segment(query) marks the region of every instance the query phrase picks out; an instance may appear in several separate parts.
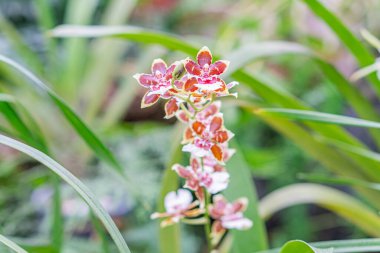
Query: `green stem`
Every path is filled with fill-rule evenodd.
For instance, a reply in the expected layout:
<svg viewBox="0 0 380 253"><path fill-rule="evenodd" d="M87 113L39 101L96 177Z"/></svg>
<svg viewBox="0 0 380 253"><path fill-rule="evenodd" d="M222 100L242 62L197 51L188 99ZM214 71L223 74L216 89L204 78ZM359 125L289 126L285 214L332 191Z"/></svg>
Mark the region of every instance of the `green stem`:
<svg viewBox="0 0 380 253"><path fill-rule="evenodd" d="M205 212L204 216L205 220L205 232L207 243L209 253L210 252L212 251L211 232L210 220L210 216L208 208L210 203L210 194L208 193L206 188L203 188L204 198L204 204ZM204 164L203 157L199 160L201 160L201 167L203 171L204 169Z"/></svg>
<svg viewBox="0 0 380 253"><path fill-rule="evenodd" d="M210 217L208 207L210 203L210 196L206 189L204 188L205 207L205 214L204 216L206 221L205 224L205 231L208 248L209 253L210 252L212 251L211 234Z"/></svg>

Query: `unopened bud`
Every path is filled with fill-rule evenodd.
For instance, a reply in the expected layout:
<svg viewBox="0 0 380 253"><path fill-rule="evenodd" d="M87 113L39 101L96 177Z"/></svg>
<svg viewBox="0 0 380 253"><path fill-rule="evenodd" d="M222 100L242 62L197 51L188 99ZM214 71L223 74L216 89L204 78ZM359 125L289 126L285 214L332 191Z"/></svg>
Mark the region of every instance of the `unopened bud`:
<svg viewBox="0 0 380 253"><path fill-rule="evenodd" d="M178 80L182 77L183 77L186 72L183 61L178 61L176 66L174 70L172 75L174 80Z"/></svg>

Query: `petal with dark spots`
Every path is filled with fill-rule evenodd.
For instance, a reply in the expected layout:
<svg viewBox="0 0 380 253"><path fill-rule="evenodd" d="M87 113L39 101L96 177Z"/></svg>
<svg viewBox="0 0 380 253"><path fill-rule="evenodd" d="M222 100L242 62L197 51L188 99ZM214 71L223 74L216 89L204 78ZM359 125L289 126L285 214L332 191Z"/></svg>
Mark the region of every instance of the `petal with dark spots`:
<svg viewBox="0 0 380 253"><path fill-rule="evenodd" d="M223 130L216 132L214 139L214 141L218 143L222 143L226 142L229 138L228 132L224 130Z"/></svg>
<svg viewBox="0 0 380 253"><path fill-rule="evenodd" d="M177 112L179 108L175 99L170 99L167 103L166 101L165 107L165 111L166 115L165 118L168 119L174 116L176 112Z"/></svg>
<svg viewBox="0 0 380 253"><path fill-rule="evenodd" d="M147 92L142 99L141 104L141 108L145 108L150 106L156 103L159 99L160 95L158 94L149 94L149 92Z"/></svg>
<svg viewBox="0 0 380 253"><path fill-rule="evenodd" d="M201 135L205 129L206 128L205 125L198 121L196 121L192 124L192 128L193 130L197 135Z"/></svg>
<svg viewBox="0 0 380 253"><path fill-rule="evenodd" d="M149 88L151 85L156 84L157 84L157 80L156 79L153 75L147 74L135 74L133 77L137 80L139 84L145 88Z"/></svg>
<svg viewBox="0 0 380 253"><path fill-rule="evenodd" d="M216 144L211 147L211 151L213 155L216 159L216 160L221 161L223 160L223 152L221 148L221 147Z"/></svg>
<svg viewBox="0 0 380 253"><path fill-rule="evenodd" d="M222 125L223 125L223 121L222 117L216 116L212 119L212 120L210 124L210 131L214 133L220 129L221 129Z"/></svg>
<svg viewBox="0 0 380 253"><path fill-rule="evenodd" d="M197 76L201 75L201 69L199 65L193 61L189 59L187 60L186 60L185 64L185 68L189 74Z"/></svg>
<svg viewBox="0 0 380 253"><path fill-rule="evenodd" d="M208 64L210 66L212 62L212 55L209 49L205 46L206 47L200 48L202 49L198 52L197 57L198 64L203 68L204 65Z"/></svg>
<svg viewBox="0 0 380 253"><path fill-rule="evenodd" d="M191 78L189 79L188 79L184 85L184 90L187 92L194 92L198 90L198 87L196 85L198 82L196 78Z"/></svg>
<svg viewBox="0 0 380 253"><path fill-rule="evenodd" d="M217 61L210 66L209 73L211 75L220 75L224 73L228 67L229 63L229 61L222 60L218 60L220 61Z"/></svg>
<svg viewBox="0 0 380 253"><path fill-rule="evenodd" d="M167 68L167 66L165 62L161 59L155 59L152 64L151 69L153 75L155 75L157 71L161 73L163 75L165 75Z"/></svg>

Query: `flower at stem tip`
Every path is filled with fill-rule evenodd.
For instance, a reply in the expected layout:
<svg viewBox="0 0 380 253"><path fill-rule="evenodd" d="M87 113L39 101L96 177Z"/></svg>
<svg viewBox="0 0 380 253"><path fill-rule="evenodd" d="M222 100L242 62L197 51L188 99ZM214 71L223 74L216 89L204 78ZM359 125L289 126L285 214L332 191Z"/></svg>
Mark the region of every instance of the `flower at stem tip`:
<svg viewBox="0 0 380 253"><path fill-rule="evenodd" d="M180 188L177 192L173 191L168 193L165 198L164 203L165 208L166 212L162 213L155 212L151 216L152 219L161 218L166 218L161 222L161 226L164 227L177 223L183 218L188 217L188 218L200 216L204 211L195 207L199 205L199 201L193 201L192 194L188 191Z"/></svg>

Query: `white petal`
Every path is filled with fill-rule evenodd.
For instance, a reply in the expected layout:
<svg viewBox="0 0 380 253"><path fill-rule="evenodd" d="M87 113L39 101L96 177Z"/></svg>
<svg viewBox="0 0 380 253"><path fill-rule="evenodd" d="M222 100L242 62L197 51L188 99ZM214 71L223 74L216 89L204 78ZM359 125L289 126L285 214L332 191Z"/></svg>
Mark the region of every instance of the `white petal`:
<svg viewBox="0 0 380 253"><path fill-rule="evenodd" d="M193 144L188 144L184 146L183 145L182 151L185 152L189 152L194 156L199 157L203 157L209 154L209 151L198 147Z"/></svg>
<svg viewBox="0 0 380 253"><path fill-rule="evenodd" d="M208 191L212 194L214 194L224 190L228 187L229 179L230 175L226 172L215 172L211 174L212 182L212 183L209 188L208 186Z"/></svg>
<svg viewBox="0 0 380 253"><path fill-rule="evenodd" d="M254 223L250 220L246 218L241 218L239 219L227 221L222 221L222 225L224 228L231 229L245 230L251 228L253 224Z"/></svg>

